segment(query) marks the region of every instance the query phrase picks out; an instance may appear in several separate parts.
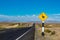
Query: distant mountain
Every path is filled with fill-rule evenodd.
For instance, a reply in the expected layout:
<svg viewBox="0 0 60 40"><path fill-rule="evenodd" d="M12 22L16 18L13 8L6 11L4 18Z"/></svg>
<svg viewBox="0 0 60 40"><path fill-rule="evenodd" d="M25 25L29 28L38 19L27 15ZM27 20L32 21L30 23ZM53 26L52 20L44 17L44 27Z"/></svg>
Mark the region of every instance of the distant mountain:
<svg viewBox="0 0 60 40"><path fill-rule="evenodd" d="M60 23L60 21L53 21L49 20L51 21L45 21L45 23ZM32 21L30 22L39 23L43 23L40 21Z"/></svg>
<svg viewBox="0 0 60 40"><path fill-rule="evenodd" d="M53 20L55 21L50 20L45 22L50 23L60 23L60 21Z"/></svg>
<svg viewBox="0 0 60 40"><path fill-rule="evenodd" d="M30 22L37 23L41 23L41 21L26 21L14 20L6 20L4 21L0 21L1 22ZM54 21L49 20L44 22L48 23L60 23L60 21L55 21Z"/></svg>

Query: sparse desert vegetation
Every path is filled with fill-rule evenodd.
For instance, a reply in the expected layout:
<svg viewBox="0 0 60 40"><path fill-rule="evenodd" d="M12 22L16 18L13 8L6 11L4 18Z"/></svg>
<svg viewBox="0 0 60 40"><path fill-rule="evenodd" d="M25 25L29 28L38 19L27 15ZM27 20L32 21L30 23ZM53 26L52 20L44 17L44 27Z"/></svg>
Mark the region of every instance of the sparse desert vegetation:
<svg viewBox="0 0 60 40"><path fill-rule="evenodd" d="M0 30L3 29L15 28L17 28L28 27L32 26L32 23L0 23Z"/></svg>
<svg viewBox="0 0 60 40"><path fill-rule="evenodd" d="M45 30L46 33L50 33L52 31L48 29Z"/></svg>
<svg viewBox="0 0 60 40"><path fill-rule="evenodd" d="M35 40L60 40L60 23L47 23L43 26L45 26L45 33L44 31L45 35L46 36L42 37L41 32L42 32L42 28L41 23L35 23L36 32L35 33ZM27 27L31 27L33 23L0 23L0 31L1 29L5 29L8 28L6 29L13 28L18 28Z"/></svg>
<svg viewBox="0 0 60 40"><path fill-rule="evenodd" d="M44 31L45 35L44 38L41 34L42 30L42 27L40 23L39 23L37 24L36 25L36 34L35 32L36 37L35 35L35 40L60 40L60 23L47 23L43 26L45 26L45 33Z"/></svg>

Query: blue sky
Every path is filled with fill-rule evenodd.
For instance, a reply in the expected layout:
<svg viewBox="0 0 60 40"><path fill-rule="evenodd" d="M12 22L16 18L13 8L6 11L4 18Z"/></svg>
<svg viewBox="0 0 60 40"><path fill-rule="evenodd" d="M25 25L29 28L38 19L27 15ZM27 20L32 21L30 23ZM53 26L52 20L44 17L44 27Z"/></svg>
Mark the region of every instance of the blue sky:
<svg viewBox="0 0 60 40"><path fill-rule="evenodd" d="M48 16L48 20L59 21L60 21L60 0L0 0L0 21L7 21L5 20L12 21L17 21L15 20L20 21L26 22L25 21L27 22L28 21L39 21L38 16L41 12L45 12Z"/></svg>

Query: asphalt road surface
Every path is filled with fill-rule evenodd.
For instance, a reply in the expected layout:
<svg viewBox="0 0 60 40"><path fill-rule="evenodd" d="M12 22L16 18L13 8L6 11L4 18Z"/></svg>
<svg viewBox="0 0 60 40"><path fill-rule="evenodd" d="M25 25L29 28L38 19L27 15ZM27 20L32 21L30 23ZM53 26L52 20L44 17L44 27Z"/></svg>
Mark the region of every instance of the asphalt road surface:
<svg viewBox="0 0 60 40"><path fill-rule="evenodd" d="M22 29L18 28L12 29L8 29L1 31L0 32L0 40L14 40L23 34L31 28L32 27L28 28L20 28Z"/></svg>

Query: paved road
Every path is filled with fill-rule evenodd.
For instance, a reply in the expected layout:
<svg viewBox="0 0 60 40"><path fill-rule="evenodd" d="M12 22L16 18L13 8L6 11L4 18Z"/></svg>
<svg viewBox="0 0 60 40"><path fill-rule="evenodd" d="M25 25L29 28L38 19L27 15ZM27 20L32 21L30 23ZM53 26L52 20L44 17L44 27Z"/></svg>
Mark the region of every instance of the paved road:
<svg viewBox="0 0 60 40"><path fill-rule="evenodd" d="M28 28L24 28L20 29L21 28L12 29L8 29L1 31L0 32L0 40L14 40L20 36L24 33L32 27Z"/></svg>

